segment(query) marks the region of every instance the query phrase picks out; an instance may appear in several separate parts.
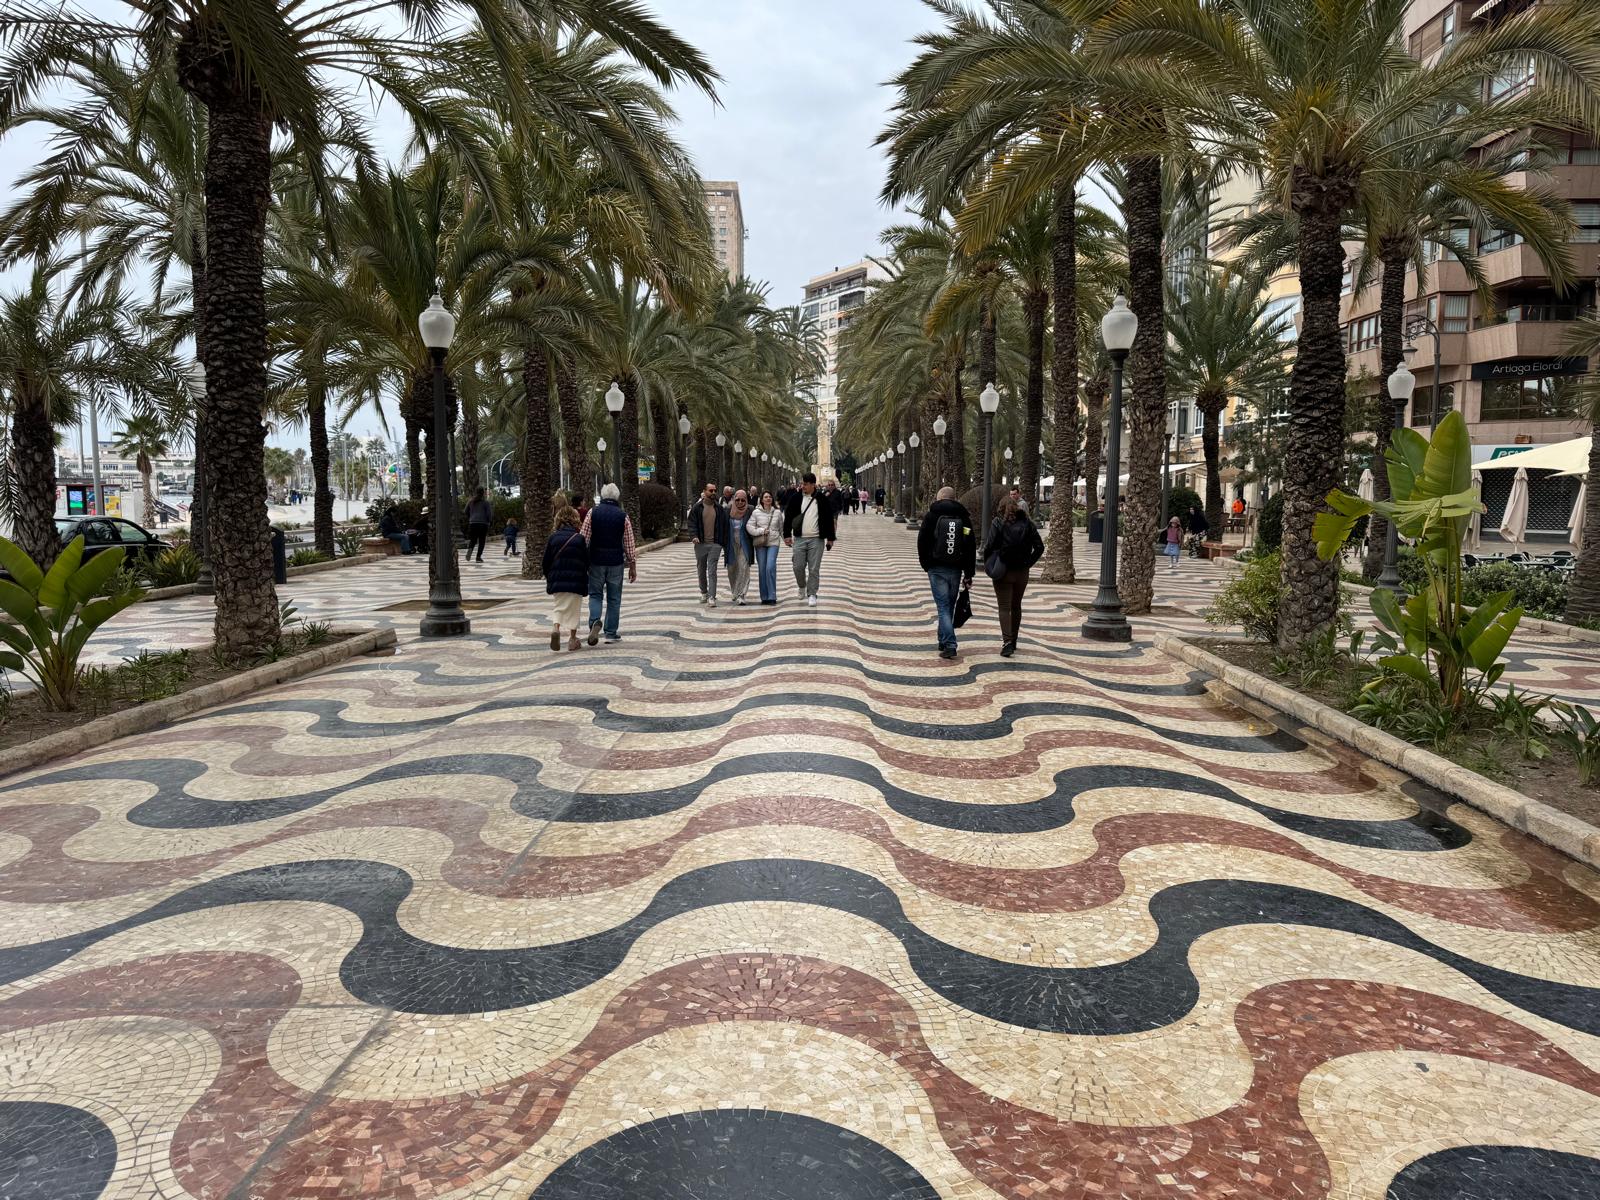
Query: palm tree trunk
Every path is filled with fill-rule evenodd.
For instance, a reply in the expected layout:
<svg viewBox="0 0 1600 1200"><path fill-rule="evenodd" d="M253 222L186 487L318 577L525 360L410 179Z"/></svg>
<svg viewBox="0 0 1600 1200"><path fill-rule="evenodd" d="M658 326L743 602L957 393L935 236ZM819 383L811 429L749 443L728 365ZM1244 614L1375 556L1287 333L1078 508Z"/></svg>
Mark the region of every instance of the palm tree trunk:
<svg viewBox="0 0 1600 1200"><path fill-rule="evenodd" d="M1104 376L1095 376L1084 382L1085 424L1083 458L1083 470L1086 483L1086 511L1091 512L1097 508L1100 499L1099 476L1102 467L1104 407L1109 389L1109 382Z"/></svg>
<svg viewBox="0 0 1600 1200"><path fill-rule="evenodd" d="M582 419L582 409L576 365L570 358L557 355L554 367L556 391L562 426L562 440L566 450L568 466L573 489L587 494L592 485L594 467L589 460Z"/></svg>
<svg viewBox="0 0 1600 1200"><path fill-rule="evenodd" d="M461 405L461 464L464 493L470 497L481 484L479 472L480 439L481 435L478 409L476 403L463 398Z"/></svg>
<svg viewBox="0 0 1600 1200"><path fill-rule="evenodd" d="M1569 585L1564 615L1565 621L1574 622L1600 617L1600 421L1592 426L1585 503L1585 522L1583 536L1575 569Z"/></svg>
<svg viewBox="0 0 1600 1200"><path fill-rule="evenodd" d="M266 379L268 347L264 278L264 247L271 178L271 119L223 35L208 25L203 32L191 27L179 44L179 82L206 106L208 119L205 175L207 296L201 333L208 390L204 445L208 556L215 582L215 643L221 652L233 658L254 657L278 642L281 621L272 575L264 467Z"/></svg>
<svg viewBox="0 0 1600 1200"><path fill-rule="evenodd" d="M621 489L623 505L637 530L642 529L638 491L638 462L640 442L638 385L631 372L619 382L624 395L624 404L618 420L618 437L621 461L619 485Z"/></svg>
<svg viewBox="0 0 1600 1200"><path fill-rule="evenodd" d="M1138 318L1138 333L1128 361L1131 398L1126 410L1129 446L1125 467L1129 478L1119 513L1120 563L1117 583L1126 614L1148 613L1153 602L1154 541L1160 521L1160 460L1167 419L1165 360L1164 288L1161 159L1144 155L1129 162L1126 173L1126 223L1129 248L1130 305Z"/></svg>
<svg viewBox="0 0 1600 1200"><path fill-rule="evenodd" d="M685 498L684 507L688 507L688 501L703 487L704 483L711 480L711 453L712 437L704 428L696 427L693 432L696 480L697 487L687 489L689 495Z"/></svg>
<svg viewBox="0 0 1600 1200"><path fill-rule="evenodd" d="M1301 173L1292 180L1299 225L1299 255L1303 321L1290 383L1290 413L1284 462L1282 576L1286 592L1281 609L1278 640L1281 649L1296 649L1331 626L1337 614L1339 591L1337 564L1320 560L1313 537L1313 518L1324 509L1325 497L1339 482L1346 402L1346 361L1339 312L1344 253L1340 235L1342 215L1353 193L1353 185L1344 180L1320 178Z"/></svg>
<svg viewBox="0 0 1600 1200"><path fill-rule="evenodd" d="M1380 292L1380 380L1385 382L1403 358L1405 277L1409 258L1409 245L1388 238L1382 247L1382 270ZM1387 502L1391 495L1384 457L1391 441L1393 409L1385 392L1375 410L1372 432L1374 436L1373 481L1374 499ZM1386 545L1388 521L1374 512L1369 519L1367 549L1363 565L1363 577L1375 581L1381 574Z"/></svg>
<svg viewBox="0 0 1600 1200"><path fill-rule="evenodd" d="M980 308L980 355L978 387L980 391L990 383L999 384L996 378L997 366L997 334L995 317L990 303L985 299ZM982 461L974 461L970 486L981 488L984 474ZM975 451L975 459L983 454L981 433Z"/></svg>
<svg viewBox="0 0 1600 1200"><path fill-rule="evenodd" d="M408 497L415 500L424 498L426 484L422 463L421 445L419 428L409 415L404 417L408 472Z"/></svg>
<svg viewBox="0 0 1600 1200"><path fill-rule="evenodd" d="M1197 404L1203 416L1202 444L1206 475L1205 513L1210 539L1221 542L1225 534L1222 488L1220 477L1220 433L1218 426L1226 401L1225 395L1207 393L1197 397Z"/></svg>
<svg viewBox="0 0 1600 1200"><path fill-rule="evenodd" d="M313 528L315 549L330 556L335 554L333 497L330 478L330 460L326 416L326 381L323 371L323 362L320 354L308 359L306 379L308 423L313 484Z"/></svg>
<svg viewBox="0 0 1600 1200"><path fill-rule="evenodd" d="M1045 291L1029 292L1024 302L1027 344L1027 375L1025 389L1025 416L1024 443L1021 449L1021 468L1020 483L1022 495L1030 505L1035 504L1040 461L1039 447L1042 436L1044 389L1045 326L1050 296Z"/></svg>
<svg viewBox="0 0 1600 1200"><path fill-rule="evenodd" d="M965 430L967 415L963 374L966 365L964 357L957 359L952 396L952 410L947 417L947 437L949 443L945 451L946 459L941 486L948 485L955 487L959 496L969 478L967 462Z"/></svg>
<svg viewBox="0 0 1600 1200"><path fill-rule="evenodd" d="M153 467L148 457L141 455L138 466L141 476L143 509L145 520L153 524L156 520L155 505L155 494L153 486Z"/></svg>
<svg viewBox="0 0 1600 1200"><path fill-rule="evenodd" d="M1042 564L1042 576L1047 582L1075 583L1073 500L1079 431L1078 390L1076 276L1076 178L1058 183L1054 197L1052 241L1052 294L1054 331L1052 376L1055 479L1046 554Z"/></svg>
<svg viewBox="0 0 1600 1200"><path fill-rule="evenodd" d="M652 478L654 482L670 488L672 484L674 454L671 425L664 401L653 388L648 403L652 440L652 452L655 460Z"/></svg>
<svg viewBox="0 0 1600 1200"><path fill-rule="evenodd" d="M525 545L521 574L526 579L542 578L542 556L552 528L551 498L556 485L550 474L550 374L548 357L542 349L528 347L523 350L522 373L524 396L524 421L520 475L524 514Z"/></svg>
<svg viewBox="0 0 1600 1200"><path fill-rule="evenodd" d="M16 510L13 516L14 542L43 569L48 569L60 550L54 522L56 491L53 430L46 401L28 391L15 396L10 442L11 464L16 490Z"/></svg>

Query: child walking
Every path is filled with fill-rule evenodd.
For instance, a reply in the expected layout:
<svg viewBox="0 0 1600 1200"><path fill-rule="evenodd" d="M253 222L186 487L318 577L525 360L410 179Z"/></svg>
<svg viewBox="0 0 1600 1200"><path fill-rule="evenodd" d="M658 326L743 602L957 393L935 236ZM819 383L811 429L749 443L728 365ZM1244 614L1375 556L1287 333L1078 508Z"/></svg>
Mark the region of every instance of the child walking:
<svg viewBox="0 0 1600 1200"><path fill-rule="evenodd" d="M505 546L503 556L514 556L518 555L517 543L519 528L514 519L508 519L503 532Z"/></svg>
<svg viewBox="0 0 1600 1200"><path fill-rule="evenodd" d="M1169 521L1165 534L1164 554L1169 558L1169 570L1175 570L1178 564L1183 534L1180 519L1174 515Z"/></svg>

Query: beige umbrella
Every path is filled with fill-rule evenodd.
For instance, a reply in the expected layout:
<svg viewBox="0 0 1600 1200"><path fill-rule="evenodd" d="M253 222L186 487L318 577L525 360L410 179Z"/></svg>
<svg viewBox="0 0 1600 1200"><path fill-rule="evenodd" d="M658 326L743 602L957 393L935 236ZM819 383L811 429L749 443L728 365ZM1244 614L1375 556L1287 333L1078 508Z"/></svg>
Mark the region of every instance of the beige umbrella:
<svg viewBox="0 0 1600 1200"><path fill-rule="evenodd" d="M1585 528L1586 488L1588 483L1584 480L1577 491L1573 509L1569 521L1569 534L1575 552L1581 551L1581 546Z"/></svg>
<svg viewBox="0 0 1600 1200"><path fill-rule="evenodd" d="M1483 514L1481 510L1482 501L1481 494L1483 481L1481 472L1474 470L1471 477L1476 504L1480 507L1472 515L1470 522L1470 545L1475 549L1480 548L1482 518Z"/></svg>
<svg viewBox="0 0 1600 1200"><path fill-rule="evenodd" d="M1529 506L1527 468L1518 468L1505 509L1499 532L1504 540L1510 543L1521 543L1524 539Z"/></svg>
<svg viewBox="0 0 1600 1200"><path fill-rule="evenodd" d="M1374 482L1373 473L1370 468L1363 470L1358 486L1358 498L1369 503L1374 500Z"/></svg>

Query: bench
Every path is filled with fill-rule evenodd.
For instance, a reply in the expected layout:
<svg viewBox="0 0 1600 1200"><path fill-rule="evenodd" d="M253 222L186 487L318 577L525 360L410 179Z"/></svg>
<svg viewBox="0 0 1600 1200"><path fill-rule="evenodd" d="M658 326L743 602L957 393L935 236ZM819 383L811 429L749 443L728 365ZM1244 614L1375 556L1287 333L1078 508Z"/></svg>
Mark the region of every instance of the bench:
<svg viewBox="0 0 1600 1200"><path fill-rule="evenodd" d="M400 543L384 537L370 537L362 539L361 552L365 554L370 553L381 554L387 556L397 556L402 553Z"/></svg>
<svg viewBox="0 0 1600 1200"><path fill-rule="evenodd" d="M1218 559L1231 557L1237 554L1240 548L1239 546L1215 542L1202 542L1202 549L1204 557L1208 559Z"/></svg>

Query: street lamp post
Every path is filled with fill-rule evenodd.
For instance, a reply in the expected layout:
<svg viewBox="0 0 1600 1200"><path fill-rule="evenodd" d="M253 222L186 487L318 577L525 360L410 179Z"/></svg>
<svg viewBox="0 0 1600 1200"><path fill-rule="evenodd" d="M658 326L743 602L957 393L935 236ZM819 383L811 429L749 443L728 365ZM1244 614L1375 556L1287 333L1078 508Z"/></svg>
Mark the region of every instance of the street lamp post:
<svg viewBox="0 0 1600 1200"><path fill-rule="evenodd" d="M679 473L679 502L682 515L681 527L684 533L690 533L689 507L683 502L693 490L690 483L688 441L692 427L690 420L686 414L681 414L678 423L680 436Z"/></svg>
<svg viewBox="0 0 1600 1200"><path fill-rule="evenodd" d="M991 516L992 494L992 462L993 420L999 404L999 394L992 381L986 384L980 395L979 400L983 423L983 453L984 457L982 477L983 494L981 498L980 519L981 530L979 536L980 542L987 537Z"/></svg>
<svg viewBox="0 0 1600 1200"><path fill-rule="evenodd" d="M1431 416L1430 425L1437 425L1443 411L1441 404L1441 340L1439 328L1431 319L1424 315L1419 315L1408 322L1405 332L1406 340L1411 343L1420 334L1428 334L1433 340Z"/></svg>
<svg viewBox="0 0 1600 1200"><path fill-rule="evenodd" d="M605 455L608 448L606 439L600 438L596 441L597 457L594 470L594 485L593 496L598 499L601 486L603 473L601 469L605 459Z"/></svg>
<svg viewBox="0 0 1600 1200"><path fill-rule="evenodd" d="M1003 456L1005 464L1003 471L1003 483L1008 482L1011 478L1009 474L1013 458L1013 451L1009 446L1004 449Z"/></svg>
<svg viewBox="0 0 1600 1200"><path fill-rule="evenodd" d="M613 437L615 448L614 480L619 488L623 488L622 467L622 440L620 436L620 415L625 402L624 394L614 380L604 395L605 405L612 419Z"/></svg>
<svg viewBox="0 0 1600 1200"><path fill-rule="evenodd" d="M1138 320L1121 293L1101 322L1102 338L1112 362L1112 377L1106 453L1106 498L1099 584L1090 615L1082 627L1083 637L1093 640L1126 642L1131 640L1132 630L1123 612L1117 588L1117 547L1123 371L1126 358L1137 334Z"/></svg>
<svg viewBox="0 0 1600 1200"><path fill-rule="evenodd" d="M907 443L902 439L895 448L899 458L897 480L896 524L907 524L906 507L906 465Z"/></svg>
<svg viewBox="0 0 1600 1200"><path fill-rule="evenodd" d="M717 463L717 474L726 477L726 463L724 449L726 445L726 438L724 434L718 433L715 438L715 442L718 448Z"/></svg>
<svg viewBox="0 0 1600 1200"><path fill-rule="evenodd" d="M1044 470L1046 463L1046 448L1045 443L1041 437L1038 446L1040 468L1036 474L1036 491L1035 502L1036 510L1042 515L1043 506Z"/></svg>
<svg viewBox="0 0 1600 1200"><path fill-rule="evenodd" d="M886 504L892 512L898 513L898 475L894 463L895 451L892 446L884 452L887 488L886 493Z"/></svg>
<svg viewBox="0 0 1600 1200"><path fill-rule="evenodd" d="M1415 349L1408 345L1402 351L1402 359L1387 380L1387 390L1393 404L1393 424L1396 431L1403 427L1405 409L1413 394L1415 386L1415 377L1405 362L1404 355ZM1383 568L1375 587L1387 589L1399 600L1404 601L1407 595L1398 574L1398 534L1394 520L1386 521L1386 538Z"/></svg>
<svg viewBox="0 0 1600 1200"><path fill-rule="evenodd" d="M937 469L939 487L944 487L944 437L948 427L947 422L942 414L935 419L933 426L933 431L937 440L938 453L937 458Z"/></svg>
<svg viewBox="0 0 1600 1200"><path fill-rule="evenodd" d="M438 291L419 318L419 330L433 363L433 440L429 458L435 478L434 517L432 530L433 578L430 583L429 606L419 627L423 637L449 637L466 635L471 627L462 606L456 560L454 555L453 484L448 447L451 435L447 406L445 361L455 330L455 318L445 307Z"/></svg>
<svg viewBox="0 0 1600 1200"><path fill-rule="evenodd" d="M921 440L919 434L913 432L907 440L911 456L910 468L911 494L909 525L919 526L921 513L920 480L920 450Z"/></svg>

